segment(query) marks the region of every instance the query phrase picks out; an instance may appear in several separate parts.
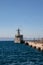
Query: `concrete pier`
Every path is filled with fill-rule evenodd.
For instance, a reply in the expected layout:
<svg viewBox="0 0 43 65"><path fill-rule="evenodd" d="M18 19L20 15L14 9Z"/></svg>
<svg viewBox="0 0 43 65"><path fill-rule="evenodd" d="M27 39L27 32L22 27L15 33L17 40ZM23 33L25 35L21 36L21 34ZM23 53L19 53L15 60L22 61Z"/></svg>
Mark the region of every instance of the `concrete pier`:
<svg viewBox="0 0 43 65"><path fill-rule="evenodd" d="M43 51L43 43L33 42L29 41L25 41L25 44L37 49Z"/></svg>

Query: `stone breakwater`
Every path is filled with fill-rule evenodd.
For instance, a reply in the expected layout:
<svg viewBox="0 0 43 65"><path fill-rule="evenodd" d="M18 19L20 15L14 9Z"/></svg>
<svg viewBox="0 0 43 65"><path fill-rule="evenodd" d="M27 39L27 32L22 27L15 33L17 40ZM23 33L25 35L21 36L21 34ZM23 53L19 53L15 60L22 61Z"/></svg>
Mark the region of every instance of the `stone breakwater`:
<svg viewBox="0 0 43 65"><path fill-rule="evenodd" d="M25 41L25 44L37 49L43 51L43 43L33 42Z"/></svg>

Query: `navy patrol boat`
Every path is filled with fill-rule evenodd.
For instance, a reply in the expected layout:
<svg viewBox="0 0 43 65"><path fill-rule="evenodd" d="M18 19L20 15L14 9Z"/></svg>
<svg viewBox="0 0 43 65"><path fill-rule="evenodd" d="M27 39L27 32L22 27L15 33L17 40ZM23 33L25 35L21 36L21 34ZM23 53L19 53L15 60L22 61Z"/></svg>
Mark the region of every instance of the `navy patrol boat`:
<svg viewBox="0 0 43 65"><path fill-rule="evenodd" d="M15 36L15 43L25 43L23 39L23 35L21 34L20 33L20 29L18 27L17 34Z"/></svg>

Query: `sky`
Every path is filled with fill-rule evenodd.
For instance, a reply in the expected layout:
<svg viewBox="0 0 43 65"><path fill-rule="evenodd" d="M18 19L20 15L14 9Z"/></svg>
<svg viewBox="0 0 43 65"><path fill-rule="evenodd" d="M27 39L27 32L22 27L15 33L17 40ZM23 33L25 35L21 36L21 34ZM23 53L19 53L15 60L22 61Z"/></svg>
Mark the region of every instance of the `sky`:
<svg viewBox="0 0 43 65"><path fill-rule="evenodd" d="M16 33L18 28L20 28L21 33L25 36L24 37L32 38L37 37L43 37L43 0L0 0L0 38L5 37L10 37L10 38L15 36Z"/></svg>

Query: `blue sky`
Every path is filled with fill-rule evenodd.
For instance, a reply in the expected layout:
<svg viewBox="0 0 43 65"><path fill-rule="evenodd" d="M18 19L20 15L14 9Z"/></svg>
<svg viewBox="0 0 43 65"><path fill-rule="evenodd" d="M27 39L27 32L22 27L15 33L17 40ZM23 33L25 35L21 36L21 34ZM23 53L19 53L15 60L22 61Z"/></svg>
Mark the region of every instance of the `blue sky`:
<svg viewBox="0 0 43 65"><path fill-rule="evenodd" d="M22 30L21 31L24 35L24 37L32 37L30 38L35 37L43 37L43 0L0 0L0 37L14 37L17 29L18 27Z"/></svg>

